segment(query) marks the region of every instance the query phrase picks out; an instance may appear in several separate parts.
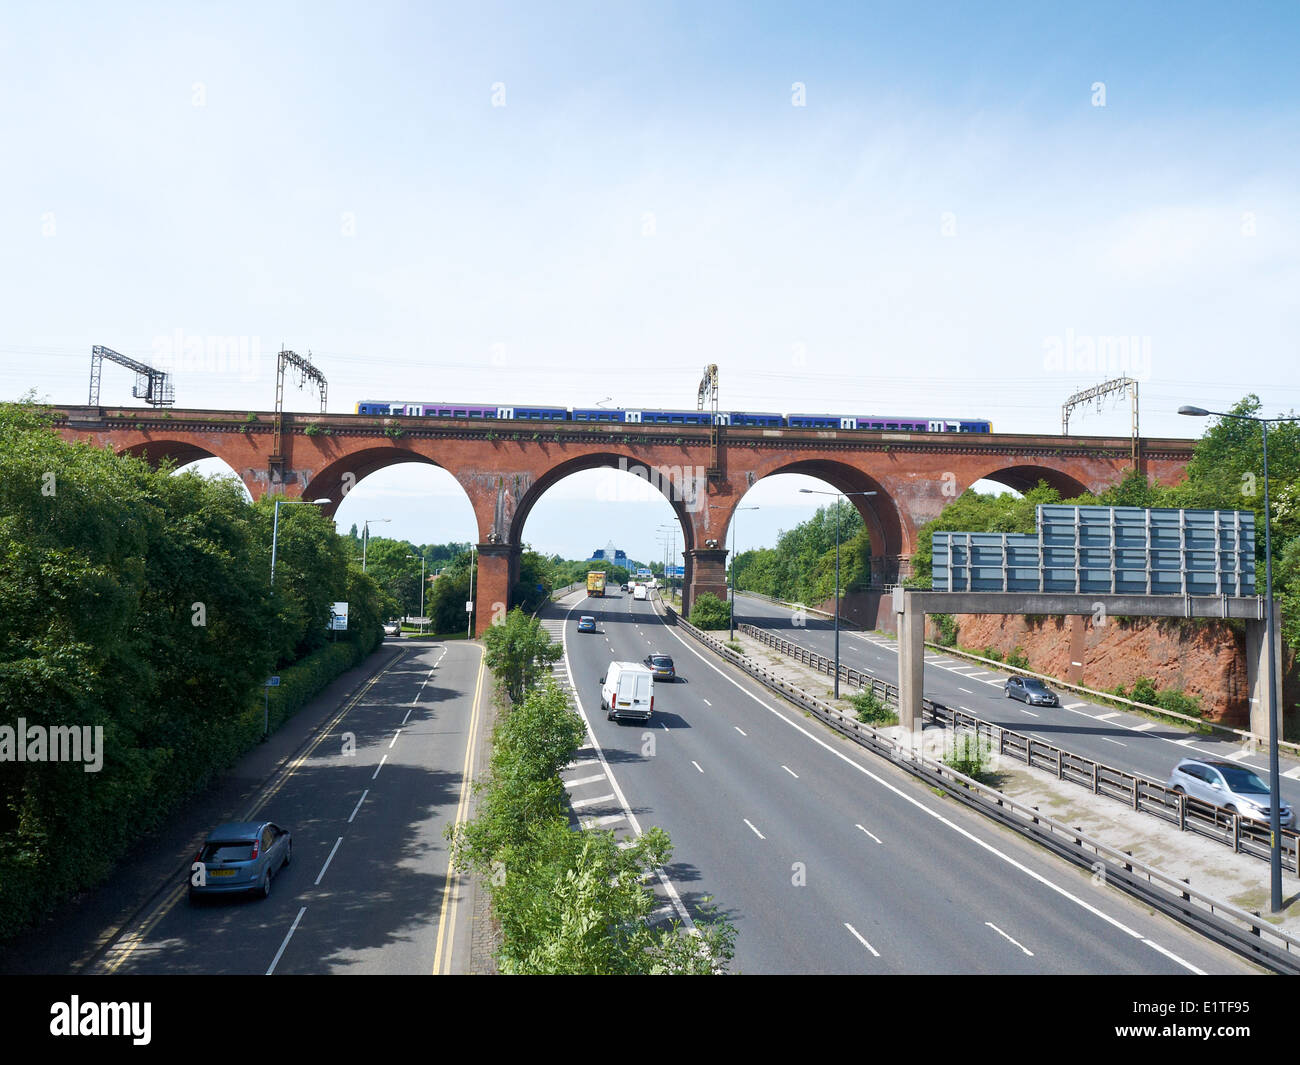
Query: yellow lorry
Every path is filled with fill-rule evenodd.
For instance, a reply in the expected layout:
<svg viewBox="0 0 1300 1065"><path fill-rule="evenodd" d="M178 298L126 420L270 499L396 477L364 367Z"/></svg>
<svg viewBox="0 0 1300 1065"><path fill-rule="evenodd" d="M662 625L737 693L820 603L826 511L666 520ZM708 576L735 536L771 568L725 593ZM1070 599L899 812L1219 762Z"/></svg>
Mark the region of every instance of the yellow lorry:
<svg viewBox="0 0 1300 1065"><path fill-rule="evenodd" d="M592 571L588 573L587 582L587 592L589 596L596 597L603 597L605 593L606 572L600 571Z"/></svg>

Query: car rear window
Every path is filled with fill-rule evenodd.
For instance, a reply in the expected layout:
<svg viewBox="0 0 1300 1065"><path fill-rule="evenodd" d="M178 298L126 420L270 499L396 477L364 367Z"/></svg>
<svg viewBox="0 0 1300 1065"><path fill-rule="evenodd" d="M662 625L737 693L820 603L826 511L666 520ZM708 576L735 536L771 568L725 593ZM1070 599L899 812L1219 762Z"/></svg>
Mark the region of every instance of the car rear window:
<svg viewBox="0 0 1300 1065"><path fill-rule="evenodd" d="M673 661L671 657L667 656L658 655L651 658L652 664L657 667L664 667L671 668L673 665Z"/></svg>
<svg viewBox="0 0 1300 1065"><path fill-rule="evenodd" d="M246 861L251 860L253 843L250 839L236 841L211 841L205 844L200 860L204 862L223 862Z"/></svg>

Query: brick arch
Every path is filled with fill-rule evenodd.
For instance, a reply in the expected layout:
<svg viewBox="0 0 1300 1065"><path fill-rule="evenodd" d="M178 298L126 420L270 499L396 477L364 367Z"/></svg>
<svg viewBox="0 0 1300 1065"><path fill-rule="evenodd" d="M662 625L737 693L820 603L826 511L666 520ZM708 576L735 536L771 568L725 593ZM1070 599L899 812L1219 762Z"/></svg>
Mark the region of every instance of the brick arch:
<svg viewBox="0 0 1300 1065"><path fill-rule="evenodd" d="M217 458L227 461L224 455L201 446L191 441L186 441L162 438L145 440L128 445L117 450L118 454L140 458L156 469L166 459L173 460L177 468L206 458Z"/></svg>
<svg viewBox="0 0 1300 1065"><path fill-rule="evenodd" d="M600 450L570 458L554 465L531 481L516 498L507 497L505 540L512 545L521 545L524 526L532 509L548 490L570 475L588 470L605 468L625 470L629 476L640 476L634 470L643 470L660 491L673 510L682 528L684 551L695 547L697 531L693 519L699 508L679 490L679 479L671 473L650 477L651 468L629 451ZM698 487L699 506L707 506L708 498L703 482Z"/></svg>
<svg viewBox="0 0 1300 1065"><path fill-rule="evenodd" d="M911 548L904 521L898 505L887 487L864 470L849 463L826 459L810 459L784 463L765 470L741 486L725 515L724 535L729 526L735 509L743 504L744 496L761 481L780 474L801 474L819 479L839 491L850 493L873 491L877 493L875 497L848 496L848 501L855 506L867 529L874 558L897 557L910 552ZM823 506L833 502L829 497L822 497L819 501Z"/></svg>
<svg viewBox="0 0 1300 1065"><path fill-rule="evenodd" d="M414 450L381 445L360 448L334 458L320 469L312 472L301 489L301 498L314 499L324 497L332 500L330 505L322 508L324 513L332 517L346 494L371 474L391 466L409 463L418 463L442 469L447 468L431 457Z"/></svg>
<svg viewBox="0 0 1300 1065"><path fill-rule="evenodd" d="M1089 487L1072 475L1047 465L1024 464L997 468L974 479L971 483L977 480L991 480L1023 494L1037 487L1040 480L1058 492L1063 499L1073 498L1089 491Z"/></svg>

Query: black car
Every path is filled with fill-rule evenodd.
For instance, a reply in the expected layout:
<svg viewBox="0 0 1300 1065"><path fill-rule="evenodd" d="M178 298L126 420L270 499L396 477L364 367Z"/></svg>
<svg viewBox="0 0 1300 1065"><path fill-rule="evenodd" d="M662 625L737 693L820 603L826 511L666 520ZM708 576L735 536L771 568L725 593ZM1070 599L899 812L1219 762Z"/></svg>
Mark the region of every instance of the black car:
<svg viewBox="0 0 1300 1065"><path fill-rule="evenodd" d="M1006 697L1019 699L1031 705L1060 706L1059 697L1038 678L1013 676L1006 681L1004 688Z"/></svg>
<svg viewBox="0 0 1300 1065"><path fill-rule="evenodd" d="M672 657L664 653L655 652L644 658L644 664L652 671L655 678L659 680L676 680L675 666Z"/></svg>

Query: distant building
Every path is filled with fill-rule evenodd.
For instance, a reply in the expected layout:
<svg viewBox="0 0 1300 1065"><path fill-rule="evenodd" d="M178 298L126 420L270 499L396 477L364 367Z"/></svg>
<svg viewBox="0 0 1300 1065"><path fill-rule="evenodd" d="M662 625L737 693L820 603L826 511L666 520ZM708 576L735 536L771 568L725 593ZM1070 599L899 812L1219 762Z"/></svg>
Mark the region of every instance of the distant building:
<svg viewBox="0 0 1300 1065"><path fill-rule="evenodd" d="M604 548L595 550L588 561L599 561L606 562L612 565L629 569L640 564L632 560L629 560L624 550L616 548L612 541Z"/></svg>

